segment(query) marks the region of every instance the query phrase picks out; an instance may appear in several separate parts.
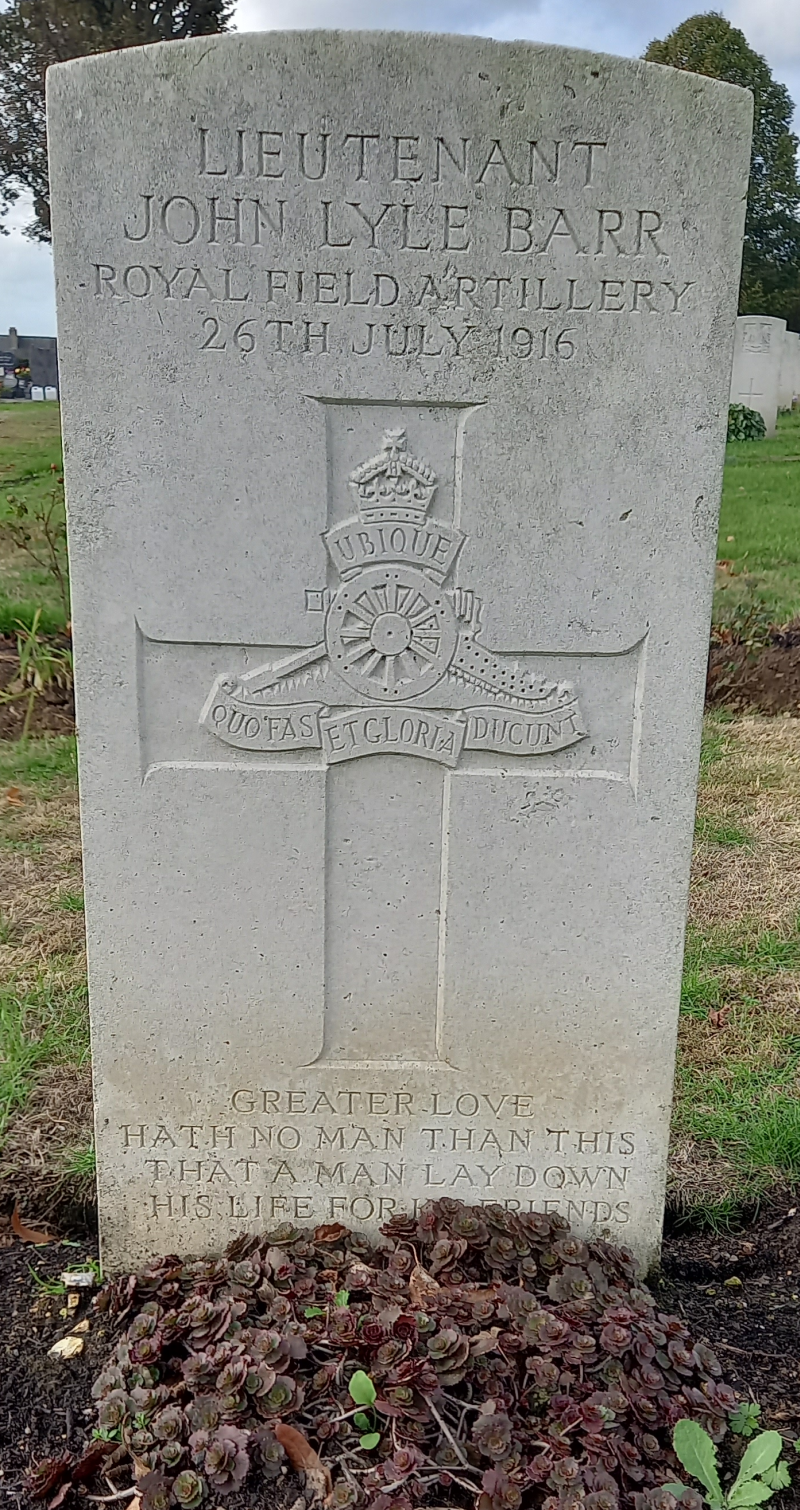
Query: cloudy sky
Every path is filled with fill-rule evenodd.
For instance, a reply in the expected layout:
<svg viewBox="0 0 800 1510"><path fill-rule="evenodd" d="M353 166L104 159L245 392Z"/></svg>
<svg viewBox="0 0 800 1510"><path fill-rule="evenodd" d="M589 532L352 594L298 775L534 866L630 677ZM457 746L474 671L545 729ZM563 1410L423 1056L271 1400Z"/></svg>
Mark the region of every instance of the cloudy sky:
<svg viewBox="0 0 800 1510"><path fill-rule="evenodd" d="M623 55L639 56L653 36L662 37L688 16L701 9L717 9L744 31L751 45L766 56L777 77L788 85L794 101L800 101L800 0L708 0L692 6L692 0L383 0L380 10L381 27L471 33L507 40L518 38L595 49ZM55 334L55 316L51 257L48 248L32 244L21 234L28 212L22 205L9 224L12 234L0 238L0 332L13 325L26 334ZM239 30L261 30L277 27L372 27L377 9L373 0L237 0L236 23Z"/></svg>

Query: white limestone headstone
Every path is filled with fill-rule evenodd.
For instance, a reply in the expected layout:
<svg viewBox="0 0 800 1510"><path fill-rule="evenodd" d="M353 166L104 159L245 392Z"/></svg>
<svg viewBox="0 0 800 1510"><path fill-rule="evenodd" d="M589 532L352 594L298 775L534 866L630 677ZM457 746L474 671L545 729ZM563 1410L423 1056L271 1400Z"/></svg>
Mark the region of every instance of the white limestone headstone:
<svg viewBox="0 0 800 1510"><path fill-rule="evenodd" d="M48 385L44 390L44 398L48 401L57 401L58 397L57 387Z"/></svg>
<svg viewBox="0 0 800 1510"><path fill-rule="evenodd" d="M581 1230L606 1231L650 1257L659 1243L720 483L749 153L750 95L709 78L584 52L456 37L297 32L211 38L78 60L48 71L53 206L74 614L101 1221L106 1264L115 1267L155 1250L215 1250L237 1230L339 1219L373 1232L393 1212L445 1195L561 1212Z"/></svg>
<svg viewBox="0 0 800 1510"><path fill-rule="evenodd" d="M800 375L800 335L787 329L785 333L781 359L778 402L779 410L790 410L796 397L800 394L798 379Z"/></svg>
<svg viewBox="0 0 800 1510"><path fill-rule="evenodd" d="M748 315L737 318L730 395L730 404L743 404L761 414L767 427L767 435L775 435L779 400L779 389L786 330L786 320L766 316Z"/></svg>
<svg viewBox="0 0 800 1510"><path fill-rule="evenodd" d="M33 385L30 390L30 398L34 401L44 401L44 390L41 386Z"/></svg>

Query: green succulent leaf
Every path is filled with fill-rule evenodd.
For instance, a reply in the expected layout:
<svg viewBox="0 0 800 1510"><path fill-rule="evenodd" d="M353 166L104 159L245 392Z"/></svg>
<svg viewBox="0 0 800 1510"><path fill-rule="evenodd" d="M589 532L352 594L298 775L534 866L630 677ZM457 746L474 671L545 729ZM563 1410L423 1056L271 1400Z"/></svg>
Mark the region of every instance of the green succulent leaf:
<svg viewBox="0 0 800 1510"><path fill-rule="evenodd" d="M372 1432L361 1436L360 1441L360 1446L365 1450L372 1450L379 1444L381 1437L380 1432Z"/></svg>
<svg viewBox="0 0 800 1510"><path fill-rule="evenodd" d="M349 1302L349 1291L345 1289L340 1289L335 1296L335 1306L344 1308L348 1306Z"/></svg>
<svg viewBox="0 0 800 1510"><path fill-rule="evenodd" d="M711 1505L715 1510L725 1504L717 1467L716 1449L708 1433L696 1422L686 1419L676 1422L673 1434L674 1449L682 1465L691 1475L699 1480L707 1491Z"/></svg>
<svg viewBox="0 0 800 1510"><path fill-rule="evenodd" d="M348 1388L349 1393L355 1404L359 1405L370 1406L374 1405L377 1393L373 1382L368 1374L362 1370L357 1370L350 1379Z"/></svg>
<svg viewBox="0 0 800 1510"><path fill-rule="evenodd" d="M776 1430L762 1433L751 1442L742 1458L737 1479L733 1487L732 1493L736 1492L739 1486L763 1474L773 1466L781 1455L784 1440Z"/></svg>
<svg viewBox="0 0 800 1510"><path fill-rule="evenodd" d="M311 1306L304 1309L304 1316L308 1319L324 1316L325 1312L324 1308Z"/></svg>
<svg viewBox="0 0 800 1510"><path fill-rule="evenodd" d="M353 1420L355 1427L362 1431L370 1431L372 1427L372 1423L367 1415L363 1411L359 1411L354 1414Z"/></svg>

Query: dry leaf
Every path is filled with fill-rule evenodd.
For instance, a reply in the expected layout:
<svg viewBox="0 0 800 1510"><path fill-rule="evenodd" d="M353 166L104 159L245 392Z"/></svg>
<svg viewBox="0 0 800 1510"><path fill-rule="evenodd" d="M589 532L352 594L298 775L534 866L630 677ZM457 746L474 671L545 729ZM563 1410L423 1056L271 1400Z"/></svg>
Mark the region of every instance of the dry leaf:
<svg viewBox="0 0 800 1510"><path fill-rule="evenodd" d="M132 1453L134 1472L134 1478L137 1483L141 1481L146 1475L152 1471L150 1465Z"/></svg>
<svg viewBox="0 0 800 1510"><path fill-rule="evenodd" d="M479 1332L470 1339L470 1354L474 1357L483 1355L497 1348L497 1338L500 1332L500 1328L495 1326L490 1329Z"/></svg>
<svg viewBox="0 0 800 1510"><path fill-rule="evenodd" d="M21 790L18 786L12 786L6 790L6 801L9 806L22 807L24 804L24 799Z"/></svg>
<svg viewBox="0 0 800 1510"><path fill-rule="evenodd" d="M51 1235L28 1227L23 1224L19 1216L18 1203L16 1203L11 1219L11 1227L13 1234L22 1241L37 1244L48 1244L53 1240Z"/></svg>
<svg viewBox="0 0 800 1510"><path fill-rule="evenodd" d="M88 1318L84 1318L74 1326L70 1334L74 1336L84 1334L89 1331L90 1326L90 1322Z"/></svg>
<svg viewBox="0 0 800 1510"><path fill-rule="evenodd" d="M299 1430L279 1421L274 1428L275 1437L284 1449L291 1465L296 1471L304 1473L306 1489L312 1494L311 1504L319 1503L332 1493L332 1484L330 1472L306 1438Z"/></svg>
<svg viewBox="0 0 800 1510"><path fill-rule="evenodd" d="M314 1232L314 1242L320 1244L325 1244L338 1242L342 1236L343 1237L347 1230L341 1223L334 1223L318 1226Z"/></svg>
<svg viewBox="0 0 800 1510"><path fill-rule="evenodd" d="M425 1309L425 1301L437 1295L441 1288L438 1282L421 1266L417 1264L411 1273L409 1280L409 1295L413 1306L418 1309Z"/></svg>
<svg viewBox="0 0 800 1510"><path fill-rule="evenodd" d="M55 1343L48 1351L47 1357L62 1359L67 1359L78 1356L83 1350L84 1346L83 1336L68 1335Z"/></svg>
<svg viewBox="0 0 800 1510"><path fill-rule="evenodd" d="M61 1486L54 1497L48 1503L47 1510L57 1510L57 1507L61 1506L72 1488L72 1483L69 1479L61 1485Z"/></svg>
<svg viewBox="0 0 800 1510"><path fill-rule="evenodd" d="M67 1295L66 1310L67 1314L77 1309L80 1304L80 1296L78 1292L72 1292Z"/></svg>

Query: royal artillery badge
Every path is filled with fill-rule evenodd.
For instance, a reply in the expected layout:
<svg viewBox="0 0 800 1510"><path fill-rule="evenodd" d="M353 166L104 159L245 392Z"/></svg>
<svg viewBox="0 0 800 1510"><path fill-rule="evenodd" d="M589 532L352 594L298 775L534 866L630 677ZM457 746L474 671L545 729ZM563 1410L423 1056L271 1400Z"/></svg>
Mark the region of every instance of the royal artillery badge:
<svg viewBox="0 0 800 1510"><path fill-rule="evenodd" d="M329 763L381 752L411 754L455 766L463 749L489 750L519 756L553 753L587 736L575 689L567 682L542 679L516 656L491 652L481 641L481 604L471 591L446 586L466 537L461 531L428 515L437 490L437 476L428 464L408 452L405 430L386 431L380 454L360 464L348 479L359 512L322 536L339 586L307 593L307 607L325 612L324 639L312 647L240 676L222 675L216 681L200 714L200 725L230 746L261 751L320 748Z"/></svg>

